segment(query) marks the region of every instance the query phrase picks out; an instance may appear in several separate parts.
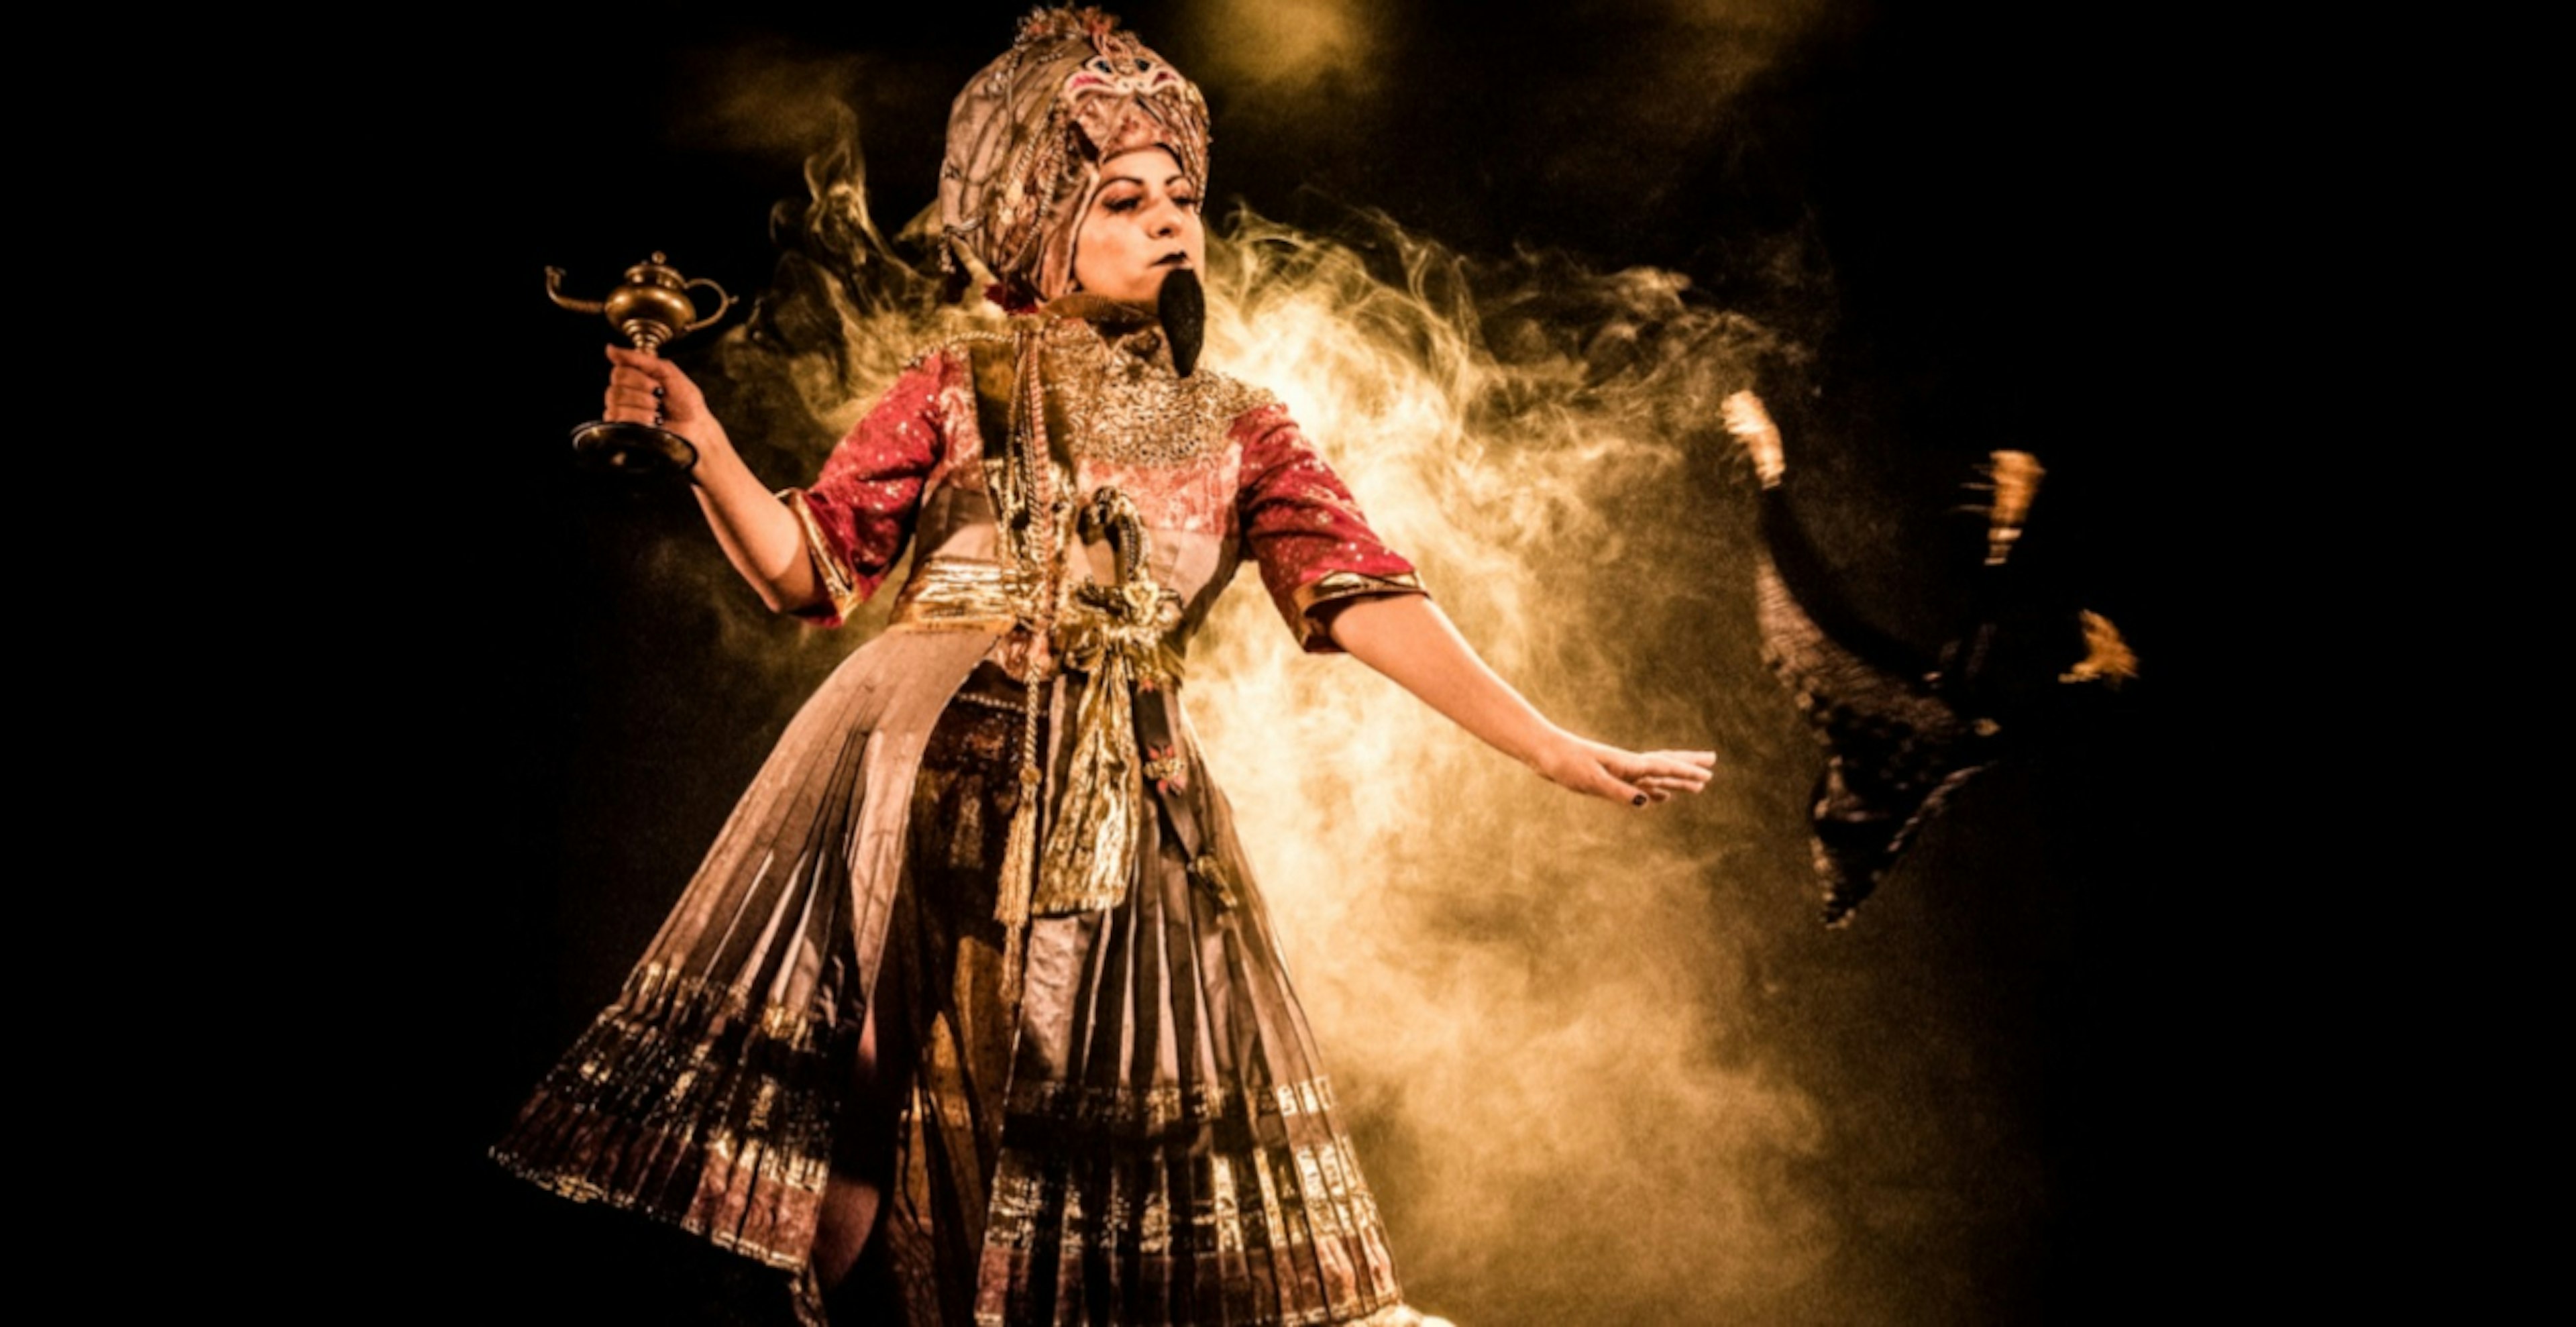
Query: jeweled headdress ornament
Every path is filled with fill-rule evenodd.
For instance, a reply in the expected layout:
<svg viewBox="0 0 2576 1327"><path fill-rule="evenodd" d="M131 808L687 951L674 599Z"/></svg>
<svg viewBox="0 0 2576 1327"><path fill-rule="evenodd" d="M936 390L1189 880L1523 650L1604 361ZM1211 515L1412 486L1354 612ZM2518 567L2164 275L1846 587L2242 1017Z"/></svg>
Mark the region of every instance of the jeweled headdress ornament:
<svg viewBox="0 0 2576 1327"><path fill-rule="evenodd" d="M1197 86L1096 7L1038 10L1023 21L1015 45L971 80L953 105L940 184L941 221L950 261L971 257L1000 280L1007 303L1024 303L1061 294L1070 287L1075 231L1099 186L1101 163L1124 152L1158 146L1169 150L1192 186L1205 190L1209 117Z"/></svg>

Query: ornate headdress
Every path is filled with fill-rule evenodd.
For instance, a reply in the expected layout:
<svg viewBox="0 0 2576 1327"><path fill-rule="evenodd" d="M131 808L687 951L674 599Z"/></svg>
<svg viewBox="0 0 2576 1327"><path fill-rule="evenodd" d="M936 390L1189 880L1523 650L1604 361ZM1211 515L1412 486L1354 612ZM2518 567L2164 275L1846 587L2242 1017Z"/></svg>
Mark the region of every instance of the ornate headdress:
<svg viewBox="0 0 2576 1327"><path fill-rule="evenodd" d="M1075 233L1099 186L1101 163L1124 152L1156 146L1169 150L1191 184L1203 191L1207 173L1208 116L1200 90L1098 8L1038 10L1025 19L1013 47L970 81L953 105L940 181L941 218L950 261L971 256L999 279L1008 302L1019 303L1061 294L1070 286Z"/></svg>

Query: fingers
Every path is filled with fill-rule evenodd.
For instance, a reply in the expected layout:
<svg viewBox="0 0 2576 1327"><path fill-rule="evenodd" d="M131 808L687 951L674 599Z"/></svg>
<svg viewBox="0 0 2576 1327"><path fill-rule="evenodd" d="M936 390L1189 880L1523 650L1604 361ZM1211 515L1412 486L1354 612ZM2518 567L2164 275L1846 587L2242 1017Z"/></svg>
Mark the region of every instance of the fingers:
<svg viewBox="0 0 2576 1327"><path fill-rule="evenodd" d="M1596 767L1595 776L1590 785L1580 790L1609 800L1626 802L1634 806L1643 807L1653 802L1664 800L1667 795L1629 783L1615 776L1605 767Z"/></svg>
<svg viewBox="0 0 2576 1327"><path fill-rule="evenodd" d="M1711 778L1715 760L1714 751L1678 751L1636 752L1576 738L1566 759L1552 763L1551 779L1573 790L1641 808L1702 791Z"/></svg>
<svg viewBox="0 0 2576 1327"><path fill-rule="evenodd" d="M630 348L610 344L603 347L606 355L613 365L635 369L657 378L666 376L681 381L687 381L685 377L672 362L657 355L649 354Z"/></svg>
<svg viewBox="0 0 2576 1327"><path fill-rule="evenodd" d="M613 372L609 386L604 395L605 419L659 424L663 414L663 390L647 377L622 368Z"/></svg>
<svg viewBox="0 0 2576 1327"><path fill-rule="evenodd" d="M666 414L661 401L650 393L622 392L613 388L604 397L603 418L612 421L635 422L659 425L665 422Z"/></svg>
<svg viewBox="0 0 2576 1327"><path fill-rule="evenodd" d="M1596 743L1571 738L1546 750L1534 764L1540 774L1555 784L1580 794L1642 806L1653 800L1654 794L1621 778L1608 757L1623 753Z"/></svg>
<svg viewBox="0 0 2576 1327"><path fill-rule="evenodd" d="M1646 753L1618 753L1623 759L1613 763L1617 772L1651 792L1660 790L1669 793L1697 793L1705 787L1712 775L1715 757L1713 752L1684 752L1665 751Z"/></svg>
<svg viewBox="0 0 2576 1327"><path fill-rule="evenodd" d="M631 349L609 346L604 349L613 367L604 400L609 410L608 418L657 423L664 422L657 415L673 420L693 419L703 412L703 397L689 377L669 361Z"/></svg>
<svg viewBox="0 0 2576 1327"><path fill-rule="evenodd" d="M1630 789L1630 803L1639 807L1666 802L1677 796L1700 793L1710 780L1715 760L1715 752L1666 751L1638 753L1613 748L1603 751L1603 767Z"/></svg>

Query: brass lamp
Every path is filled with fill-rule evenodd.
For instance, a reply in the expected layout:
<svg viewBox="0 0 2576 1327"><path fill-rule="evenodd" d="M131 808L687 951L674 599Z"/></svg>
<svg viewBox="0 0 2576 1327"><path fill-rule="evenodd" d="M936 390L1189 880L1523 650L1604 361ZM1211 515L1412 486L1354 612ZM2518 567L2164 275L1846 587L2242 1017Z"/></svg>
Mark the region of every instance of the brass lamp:
<svg viewBox="0 0 2576 1327"><path fill-rule="evenodd" d="M568 297L560 289L564 269L547 267L547 295L560 307L583 313L601 313L643 354L657 355L660 347L719 321L735 301L716 281L685 278L657 251L646 261L626 269L624 281L599 302ZM571 436L577 459L591 469L647 476L686 474L698 460L697 448L677 434L652 424L595 420L575 427ZM689 291L701 285L714 290L720 301L716 310L701 317Z"/></svg>

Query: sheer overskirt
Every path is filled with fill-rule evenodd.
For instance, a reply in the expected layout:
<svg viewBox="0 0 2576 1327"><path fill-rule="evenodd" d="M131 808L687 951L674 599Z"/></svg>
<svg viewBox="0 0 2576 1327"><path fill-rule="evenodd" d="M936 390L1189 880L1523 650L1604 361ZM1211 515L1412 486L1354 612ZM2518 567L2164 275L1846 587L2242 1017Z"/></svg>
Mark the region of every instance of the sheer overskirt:
<svg viewBox="0 0 2576 1327"><path fill-rule="evenodd" d="M1199 852L1187 852L1170 813L1149 817L1133 887L1116 907L1032 921L1022 1008L1002 1002L993 876L1016 795L1015 711L948 701L991 640L971 633L893 633L854 656L795 720L620 997L547 1078L495 1156L553 1191L645 1212L773 1266L803 1271L833 1166L881 1144L846 1131L879 1113L854 1100L855 1053L866 1018L878 1018L879 1090L900 1097L883 1252L914 1324L1319 1324L1363 1321L1401 1304L1385 1234L1222 799L1195 758L1161 798L1184 800Z"/></svg>
<svg viewBox="0 0 2576 1327"><path fill-rule="evenodd" d="M911 788L923 745L947 697L991 644L990 636L897 632L854 652L796 716L616 999L546 1077L492 1155L519 1175L566 1196L632 1209L779 1268L802 1268L808 1260L857 1038L888 928Z"/></svg>

